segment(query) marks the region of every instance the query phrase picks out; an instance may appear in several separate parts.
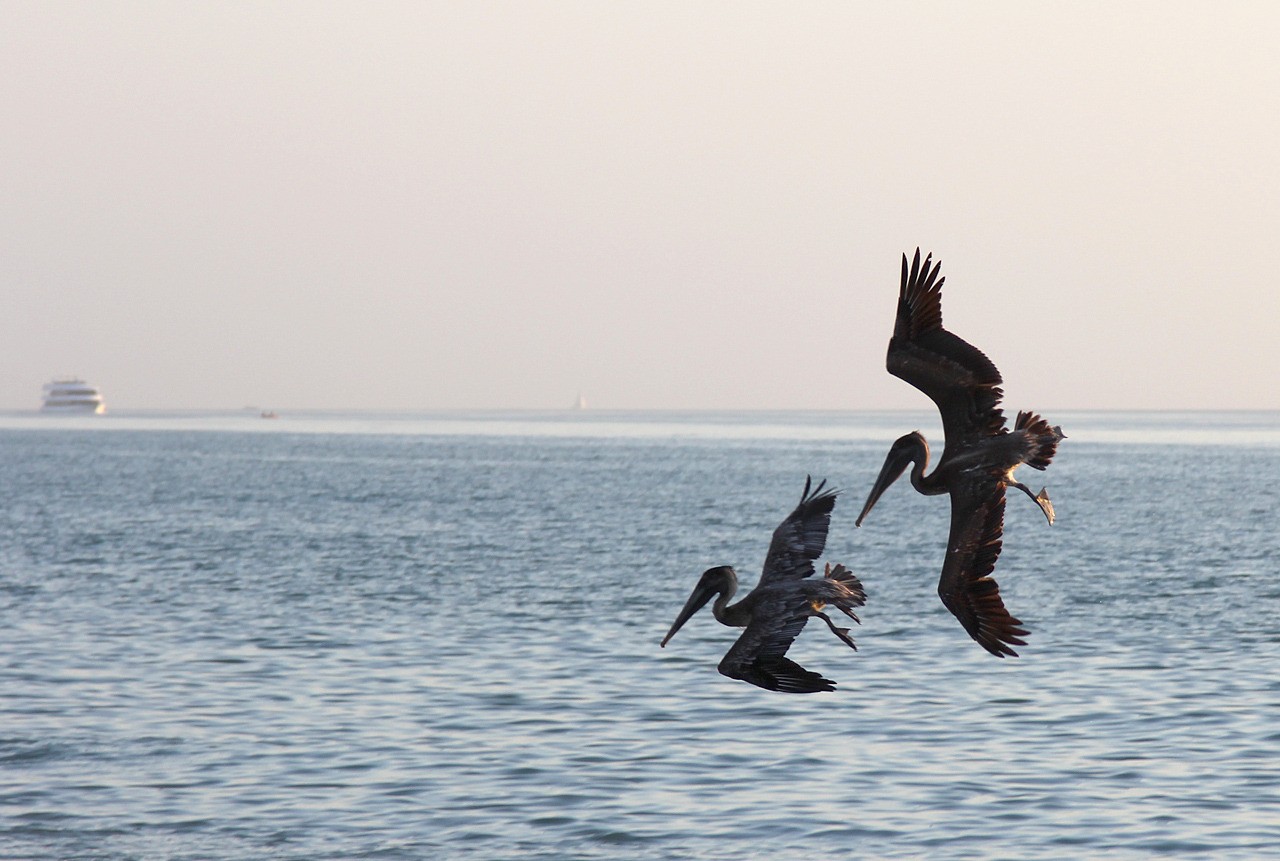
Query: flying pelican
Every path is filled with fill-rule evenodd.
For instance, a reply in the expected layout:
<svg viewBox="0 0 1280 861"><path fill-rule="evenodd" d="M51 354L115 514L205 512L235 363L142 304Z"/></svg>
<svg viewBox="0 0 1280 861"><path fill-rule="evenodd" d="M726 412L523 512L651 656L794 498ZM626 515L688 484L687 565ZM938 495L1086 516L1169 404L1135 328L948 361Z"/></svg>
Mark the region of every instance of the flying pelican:
<svg viewBox="0 0 1280 861"><path fill-rule="evenodd" d="M784 656L811 616L822 618L838 638L856 650L848 628L839 628L821 609L829 603L857 622L853 608L865 605L865 594L859 581L845 566L827 564L824 578L810 579L814 572L813 561L820 557L825 546L830 519L838 491L824 490L825 480L811 490L811 477L807 477L801 500L793 512L775 529L758 585L737 604L728 605L737 590L737 574L731 566L716 566L705 571L660 645L664 647L674 634L717 593L712 609L715 619L725 625L746 629L719 664L719 673L769 690L793 693L808 693L835 690L835 683Z"/></svg>
<svg viewBox="0 0 1280 861"><path fill-rule="evenodd" d="M929 446L918 430L895 440L856 523L859 527L881 495L913 463L910 482L922 495L950 494L952 511L949 541L938 589L942 601L975 641L995 656L1017 656L1011 645L1025 645L1023 623L1007 611L991 574L1001 549L1006 487L1017 487L1037 503L1051 525L1056 515L1045 488L1036 494L1014 478L1014 472L1022 463L1042 471L1048 466L1064 433L1032 412L1020 412L1010 432L1000 406L1002 377L994 365L981 351L942 327L940 262L934 265L930 254L921 265L919 248L909 269L904 253L897 316L886 359L887 370L928 395L939 408L945 434L945 450L931 474L923 475L929 460Z"/></svg>

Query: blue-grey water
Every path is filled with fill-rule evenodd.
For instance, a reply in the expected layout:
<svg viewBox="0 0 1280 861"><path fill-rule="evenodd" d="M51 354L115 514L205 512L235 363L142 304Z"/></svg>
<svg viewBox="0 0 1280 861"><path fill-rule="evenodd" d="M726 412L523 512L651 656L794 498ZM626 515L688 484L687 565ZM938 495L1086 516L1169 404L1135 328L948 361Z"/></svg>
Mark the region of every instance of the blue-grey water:
<svg viewBox="0 0 1280 861"><path fill-rule="evenodd" d="M1280 414L1053 414L1069 435L1048 473L1021 476L1049 486L1059 517L1052 528L1020 493L1010 497L998 577L1008 607L1033 631L1019 659L996 660L968 638L934 592L948 527L948 503L895 485L859 530L852 523L890 441L910 429L939 434L929 414L582 414L249 417L236 415L108 416L90 420L0 416L0 849L3 859L567 859L1280 857ZM701 613L662 650L657 645L703 568L728 562L753 586L774 526L796 503L808 472L847 490L834 515L827 557L852 566L869 592L856 654L811 624L791 654L840 684L835 693L787 697L719 676L715 666L737 634Z"/></svg>

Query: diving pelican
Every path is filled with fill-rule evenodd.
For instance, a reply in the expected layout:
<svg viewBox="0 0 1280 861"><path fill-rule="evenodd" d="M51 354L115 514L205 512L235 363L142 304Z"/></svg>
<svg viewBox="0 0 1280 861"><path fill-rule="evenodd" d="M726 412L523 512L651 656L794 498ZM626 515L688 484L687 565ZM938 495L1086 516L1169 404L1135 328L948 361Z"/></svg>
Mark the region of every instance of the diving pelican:
<svg viewBox="0 0 1280 861"><path fill-rule="evenodd" d="M770 690L791 693L808 693L835 690L835 683L799 665L784 656L811 616L822 618L840 640L857 650L848 628L840 628L821 610L828 603L859 623L852 608L864 606L865 595L860 581L844 566L827 564L824 577L811 579L814 572L813 561L820 557L825 546L830 519L838 491L824 490L825 480L812 490L809 476L798 507L775 529L758 585L737 604L728 605L737 590L737 574L731 566L716 566L705 571L660 645L664 647L674 634L714 595L718 595L711 609L716 620L727 626L746 628L719 664L719 673Z"/></svg>
<svg viewBox="0 0 1280 861"><path fill-rule="evenodd" d="M929 396L939 408L945 435L945 448L934 470L926 476L930 450L924 436L917 431L895 440L856 523L859 527L885 490L913 463L910 479L916 490L925 495L950 494L952 511L949 540L938 589L942 601L975 641L996 657L1017 656L1011 645L1025 645L1023 623L1008 612L991 575L1001 549L1006 487L1016 487L1036 502L1051 525L1056 515L1045 488L1036 494L1014 478L1014 472L1022 463L1042 471L1048 466L1064 433L1032 412L1020 412L1010 432L999 404L1002 396L1000 373L984 353L942 327L940 262L935 264L929 254L922 265L918 248L909 270L904 253L897 316L886 359L887 370Z"/></svg>

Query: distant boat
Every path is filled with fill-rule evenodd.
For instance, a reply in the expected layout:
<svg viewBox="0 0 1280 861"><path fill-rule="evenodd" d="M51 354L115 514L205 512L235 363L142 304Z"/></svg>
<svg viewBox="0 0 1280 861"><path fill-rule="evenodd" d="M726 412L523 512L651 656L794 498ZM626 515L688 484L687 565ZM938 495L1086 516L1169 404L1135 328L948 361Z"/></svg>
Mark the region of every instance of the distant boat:
<svg viewBox="0 0 1280 861"><path fill-rule="evenodd" d="M278 414L272 410L265 410L260 413L260 417L264 419L275 419L279 418Z"/></svg>
<svg viewBox="0 0 1280 861"><path fill-rule="evenodd" d="M575 402L573 409L580 410L587 409L588 404L585 396L581 393L579 393Z"/></svg>
<svg viewBox="0 0 1280 861"><path fill-rule="evenodd" d="M103 414L105 410L105 403L98 388L79 378L60 378L44 385L42 411L53 413L76 414Z"/></svg>

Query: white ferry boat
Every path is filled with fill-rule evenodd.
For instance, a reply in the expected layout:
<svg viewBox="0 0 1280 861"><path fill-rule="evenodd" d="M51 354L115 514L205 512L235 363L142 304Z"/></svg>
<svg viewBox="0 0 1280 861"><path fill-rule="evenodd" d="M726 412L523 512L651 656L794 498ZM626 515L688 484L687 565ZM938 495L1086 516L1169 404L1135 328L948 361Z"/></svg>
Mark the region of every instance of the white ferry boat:
<svg viewBox="0 0 1280 861"><path fill-rule="evenodd" d="M42 410L46 412L85 414L101 414L105 412L105 404L99 389L83 380L74 378L56 379L44 385Z"/></svg>

